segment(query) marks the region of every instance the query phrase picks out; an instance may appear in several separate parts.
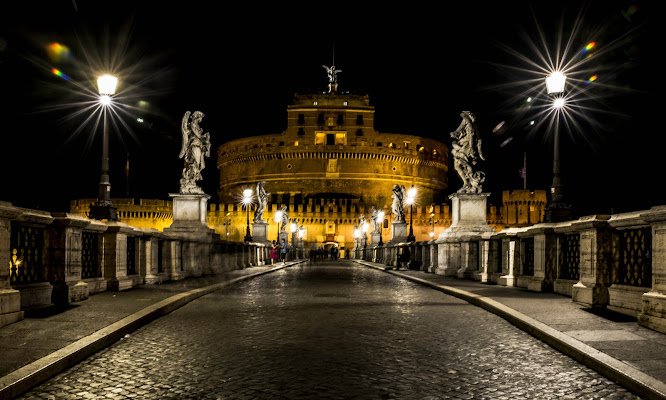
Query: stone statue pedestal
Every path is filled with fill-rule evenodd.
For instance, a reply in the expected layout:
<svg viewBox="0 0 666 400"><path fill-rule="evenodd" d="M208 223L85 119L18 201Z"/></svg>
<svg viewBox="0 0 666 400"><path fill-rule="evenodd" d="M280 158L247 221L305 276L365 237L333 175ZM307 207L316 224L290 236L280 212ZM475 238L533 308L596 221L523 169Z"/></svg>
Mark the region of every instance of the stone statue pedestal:
<svg viewBox="0 0 666 400"><path fill-rule="evenodd" d="M473 237L488 235L496 231L487 224L487 217L486 204L489 193L455 193L449 196L452 202L452 225L441 234L436 241L438 254L437 266L434 272L439 275L454 276L460 277L469 275L471 266L466 263L468 259L466 249Z"/></svg>
<svg viewBox="0 0 666 400"><path fill-rule="evenodd" d="M207 224L207 202L211 196L204 194L178 194L168 194L172 197L173 207L173 224L168 228L171 232L175 230L182 231L212 231Z"/></svg>
<svg viewBox="0 0 666 400"><path fill-rule="evenodd" d="M371 235L371 243L373 246L377 246L380 245L381 241L381 233L377 232L372 232Z"/></svg>
<svg viewBox="0 0 666 400"><path fill-rule="evenodd" d="M405 222L393 222L391 232L391 238L388 243L392 244L397 243L407 242L408 230L408 224Z"/></svg>
<svg viewBox="0 0 666 400"><path fill-rule="evenodd" d="M268 238L267 232L268 230L268 224L265 220L260 222L252 222L252 232L253 242L260 243L269 244L272 242Z"/></svg>
<svg viewBox="0 0 666 400"><path fill-rule="evenodd" d="M487 199L490 193L455 193L449 196L452 202L452 225L442 233L440 237L458 234L468 234L490 232L495 230L487 224Z"/></svg>

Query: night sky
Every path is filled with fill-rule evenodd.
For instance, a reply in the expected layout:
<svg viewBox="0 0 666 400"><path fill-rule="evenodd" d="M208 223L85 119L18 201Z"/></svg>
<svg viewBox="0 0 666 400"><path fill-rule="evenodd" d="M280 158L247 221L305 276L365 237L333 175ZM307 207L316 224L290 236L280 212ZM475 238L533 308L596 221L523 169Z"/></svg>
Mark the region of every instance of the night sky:
<svg viewBox="0 0 666 400"><path fill-rule="evenodd" d="M575 101L567 118L560 117L561 165L565 194L577 215L633 211L661 204L661 135L647 112L647 3L639 1L568 1L543 6L544 1L493 2L467 1L442 7L363 7L358 4L326 3L305 9L286 5L217 7L194 0L168 7L165 2L70 1L4 3L0 12L0 128L2 143L0 200L19 206L50 211L68 211L70 199L97 197L101 160L101 126L94 129L93 116L97 71L114 71L120 79L116 102L121 104L115 126L109 125L112 197L165 198L178 191L183 161L177 158L181 144L180 121L186 111L203 111L202 129L212 135L213 147L240 137L279 133L286 128L286 110L296 93L325 92L328 79L322 65L334 65L343 72L338 75L339 91L368 95L375 110L375 128L382 133L400 133L432 138L450 144L449 133L459 127L461 110L471 110L477 117L486 159L480 168L486 172L484 191L491 193L489 204L500 205L502 190L524 188L519 172L527 155L527 189L549 190L552 182L552 129L545 114L544 71L532 72L564 52L572 70L569 90ZM217 201L216 153L211 150L200 186ZM449 195L461 186L460 180L451 167L449 175ZM525 109L526 97L533 96L532 107ZM582 51L590 41L596 44L588 51ZM65 46L54 52L52 42ZM53 74L53 67L68 78ZM129 179L125 174L129 157Z"/></svg>

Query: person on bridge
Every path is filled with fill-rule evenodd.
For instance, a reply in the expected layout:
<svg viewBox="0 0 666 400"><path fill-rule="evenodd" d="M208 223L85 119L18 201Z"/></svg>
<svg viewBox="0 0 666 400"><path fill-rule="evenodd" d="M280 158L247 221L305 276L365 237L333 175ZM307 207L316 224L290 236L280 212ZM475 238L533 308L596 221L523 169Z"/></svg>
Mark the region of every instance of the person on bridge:
<svg viewBox="0 0 666 400"><path fill-rule="evenodd" d="M282 239L280 245L280 258L283 264L283 266L286 262L287 244L286 244L284 239Z"/></svg>
<svg viewBox="0 0 666 400"><path fill-rule="evenodd" d="M277 243L273 240L271 244L271 251L270 253L271 265L274 265L275 260L278 258L278 250L276 244Z"/></svg>

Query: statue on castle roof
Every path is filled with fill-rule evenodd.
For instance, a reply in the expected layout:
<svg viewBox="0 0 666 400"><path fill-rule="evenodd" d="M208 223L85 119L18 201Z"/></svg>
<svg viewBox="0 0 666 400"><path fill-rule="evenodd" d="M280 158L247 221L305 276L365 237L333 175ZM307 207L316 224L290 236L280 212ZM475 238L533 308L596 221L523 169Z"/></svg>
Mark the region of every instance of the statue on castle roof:
<svg viewBox="0 0 666 400"><path fill-rule="evenodd" d="M463 119L457 129L449 134L453 139L451 153L454 159L454 168L462 181L463 185L458 191L458 193L482 193L482 184L485 180L485 172L478 170L474 171L478 159L485 160L481 148L482 141L477 127L475 122L477 118L469 111L463 111L460 115Z"/></svg>
<svg viewBox="0 0 666 400"><path fill-rule="evenodd" d="M335 66L327 67L329 66L323 65L321 66L326 70L328 77L329 83L328 88L330 93L333 91L337 91L337 74L343 71L341 70L337 70Z"/></svg>
<svg viewBox="0 0 666 400"><path fill-rule="evenodd" d="M182 144L179 159L184 157L184 166L180 183L180 194L202 194L203 190L195 182L202 179L201 171L205 168L205 157L210 157L210 149L211 145L209 133L203 133L203 129L199 126L204 116L203 112L197 111L193 113L186 111L183 117L181 126L182 140Z"/></svg>
<svg viewBox="0 0 666 400"><path fill-rule="evenodd" d="M268 197L271 195L265 189L264 187L266 183L265 181L261 181L256 184L256 195L258 202L257 207L254 213L254 218L253 223L267 223L263 219L263 215L268 203Z"/></svg>

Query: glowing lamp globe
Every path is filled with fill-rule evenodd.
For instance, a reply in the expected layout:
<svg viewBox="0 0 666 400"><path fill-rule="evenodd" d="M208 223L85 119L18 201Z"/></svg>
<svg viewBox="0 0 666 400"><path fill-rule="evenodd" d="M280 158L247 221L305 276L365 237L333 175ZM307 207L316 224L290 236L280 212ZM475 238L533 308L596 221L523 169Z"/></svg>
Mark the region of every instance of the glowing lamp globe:
<svg viewBox="0 0 666 400"><path fill-rule="evenodd" d="M99 77L97 81L99 94L103 96L107 94L107 96L115 94L116 87L117 83L117 78L113 76L109 75L104 75Z"/></svg>
<svg viewBox="0 0 666 400"><path fill-rule="evenodd" d="M557 71L550 74L546 79L547 94L556 94L564 92L566 77L562 72Z"/></svg>

